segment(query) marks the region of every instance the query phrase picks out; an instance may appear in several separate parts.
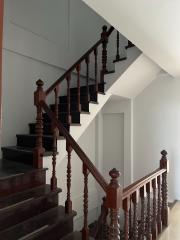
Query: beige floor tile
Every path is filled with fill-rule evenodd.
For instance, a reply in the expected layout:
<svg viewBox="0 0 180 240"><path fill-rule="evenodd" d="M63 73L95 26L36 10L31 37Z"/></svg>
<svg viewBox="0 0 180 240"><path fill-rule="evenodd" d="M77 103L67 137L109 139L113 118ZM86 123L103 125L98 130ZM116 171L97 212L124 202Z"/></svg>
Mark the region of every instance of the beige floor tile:
<svg viewBox="0 0 180 240"><path fill-rule="evenodd" d="M170 223L168 228L163 232L159 238L159 240L180 240L180 202L177 202L176 204L170 212Z"/></svg>

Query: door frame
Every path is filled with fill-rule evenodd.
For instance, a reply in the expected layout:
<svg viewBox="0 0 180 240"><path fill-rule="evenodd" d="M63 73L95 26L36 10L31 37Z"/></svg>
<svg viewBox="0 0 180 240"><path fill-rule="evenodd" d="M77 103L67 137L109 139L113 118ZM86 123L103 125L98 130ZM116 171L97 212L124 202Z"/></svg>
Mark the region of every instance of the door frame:
<svg viewBox="0 0 180 240"><path fill-rule="evenodd" d="M0 0L0 130L1 132L2 120L2 56L3 40L3 24L4 8L4 0Z"/></svg>

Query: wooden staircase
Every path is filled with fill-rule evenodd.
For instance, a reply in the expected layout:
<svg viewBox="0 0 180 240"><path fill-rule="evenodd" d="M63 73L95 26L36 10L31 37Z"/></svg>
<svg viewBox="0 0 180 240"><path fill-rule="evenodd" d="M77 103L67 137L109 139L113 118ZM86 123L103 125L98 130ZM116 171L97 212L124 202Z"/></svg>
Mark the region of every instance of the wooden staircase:
<svg viewBox="0 0 180 240"><path fill-rule="evenodd" d="M151 183L153 189L157 187L155 179L158 181L158 187L163 188L162 195L165 200L163 201L159 192L158 204L159 210L164 214L159 221L159 234L161 231L160 221L165 225L167 218L167 185L166 181L167 177L167 163L166 154L162 154L161 164L160 168L150 175L126 189L123 190L118 181L120 174L116 169L110 170L111 181L108 185L106 181L70 134L70 129L72 125L81 127L80 114L90 114L89 109L89 103L98 104L98 94L105 94L105 88L104 75L112 73L107 68L107 45L111 34L114 30L113 26L108 30L104 25L100 40L89 50L65 73L49 88L45 92L42 79L37 81L37 89L34 95L34 103L37 109L36 123L29 123L29 134L17 134L17 146L7 146L2 148L3 157L1 161L0 176L0 240L28 240L33 239L54 240L99 239L99 228L108 229L101 239L116 240L120 239L119 212L121 208L125 211L125 222L124 235L123 239L128 240L133 231L136 237L131 239L137 240L140 235L137 226L138 222L136 205L138 200L138 191L140 191L142 201L145 197L145 193L142 189L148 193L148 205L150 201ZM76 152L82 162L82 172L84 179L84 198L83 202L84 220L81 232L74 232L73 225L73 219L77 213L72 209L71 190L71 154L73 149ZM88 179L90 173L103 190L105 195L103 209L96 228L90 236L88 221ZM59 206L59 195L62 191L57 187L56 164L58 152L57 147L57 140L65 139L68 158L67 165L67 199L64 206ZM48 170L43 168L43 156L52 156L52 176L50 184L46 184L46 171ZM94 82L90 84L90 73L89 69L90 59L90 55L94 55ZM80 74L82 61L86 63L86 80L82 87L80 81ZM145 230L149 230L147 239L154 239L155 233L151 233L151 219L148 219L149 228L145 229L141 228L141 237L145 235ZM117 53L114 62L127 60L120 57L119 50L119 34L117 31ZM102 46L102 68L98 70L98 48ZM62 81L67 81L67 94L64 96L60 94ZM71 88L71 75L75 70L77 74L76 87ZM54 104L48 106L46 102L46 98L50 93L54 93ZM128 213L134 214L133 225L130 225ZM134 46L130 41L126 48ZM133 203L133 207L131 210L131 203ZM156 201L156 194L153 200ZM104 217L104 211L107 213Z"/></svg>

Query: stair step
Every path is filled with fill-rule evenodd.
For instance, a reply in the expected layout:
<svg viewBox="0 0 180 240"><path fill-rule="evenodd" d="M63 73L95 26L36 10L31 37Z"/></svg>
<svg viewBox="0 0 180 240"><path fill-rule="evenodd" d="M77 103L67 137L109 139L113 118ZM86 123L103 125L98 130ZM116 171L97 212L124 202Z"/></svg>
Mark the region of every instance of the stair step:
<svg viewBox="0 0 180 240"><path fill-rule="evenodd" d="M98 86L98 91L100 92L104 92L104 87L105 83L99 83ZM87 87L86 86L82 86L80 87L80 91L82 94L86 94L87 92ZM95 85L89 85L89 89L90 93L95 93ZM79 92L78 91L78 88L77 87L75 88L71 88L70 90L72 94L75 93Z"/></svg>
<svg viewBox="0 0 180 240"><path fill-rule="evenodd" d="M51 135L53 134L52 129L52 124L50 123L45 123L43 126L43 134L46 135ZM36 132L36 123L30 123L29 126L29 134L34 135ZM69 125L65 124L64 123L64 127L69 131ZM60 136L62 136L61 132L60 131Z"/></svg>
<svg viewBox="0 0 180 240"><path fill-rule="evenodd" d="M9 161L5 159L1 159L0 174L0 197L8 196L8 195L19 192L19 191L23 191L29 188L32 188L40 186L45 184L46 178L46 170L48 169L34 169L34 168L24 164L12 161Z"/></svg>
<svg viewBox="0 0 180 240"><path fill-rule="evenodd" d="M79 232L74 232L72 233L71 233L61 239L62 240L82 240L82 234ZM94 238L90 237L89 236L89 240L94 240Z"/></svg>
<svg viewBox="0 0 180 240"><path fill-rule="evenodd" d="M13 146L10 146L6 147L2 147L3 158L8 160L18 162L32 166L33 164L33 153L34 149L32 148L25 147ZM52 156L52 151L46 151L44 155L45 156Z"/></svg>
<svg viewBox="0 0 180 240"><path fill-rule="evenodd" d="M90 96L90 101L94 101L97 102L97 98L98 98L96 93L93 92L93 93L90 92L89 98ZM71 102L76 103L77 103L77 93L74 93L70 95L70 98ZM60 96L59 99L59 103L67 103L68 99L67 101L67 96ZM83 94L83 92L80 97L80 102L87 102L87 94Z"/></svg>
<svg viewBox="0 0 180 240"><path fill-rule="evenodd" d="M17 137L17 146L22 147L35 148L36 144L36 136L38 135L28 134L23 134L15 136ZM43 146L46 150L47 151L51 151L53 147L53 136L51 135L44 135L43 138ZM64 139L63 137L59 137L59 139Z"/></svg>
<svg viewBox="0 0 180 240"><path fill-rule="evenodd" d="M72 123L76 123L80 124L80 112L72 112L71 115ZM59 114L59 118L62 123L67 123L67 113L63 112L62 112L60 113ZM51 121L46 113L44 113L43 116L44 122L46 123Z"/></svg>
<svg viewBox="0 0 180 240"><path fill-rule="evenodd" d="M61 103L57 106L59 107L59 112L67 112L68 110L68 104L66 103ZM89 102L85 101L87 102L81 102L80 108L81 106L81 111L84 111L89 112ZM78 109L77 103L71 103L70 108L71 112L75 112L79 110ZM55 107L55 105L53 104L51 105L50 106L51 110L54 111Z"/></svg>
<svg viewBox="0 0 180 240"><path fill-rule="evenodd" d="M57 189L57 191L51 191L50 186L51 185L45 185L38 187L11 195L0 199L0 216L1 214L0 223L0 231L14 225L26 220L34 216L46 211L50 209L58 206L58 193L61 192L61 189Z"/></svg>
<svg viewBox="0 0 180 240"><path fill-rule="evenodd" d="M51 239L56 240L54 239L59 239L73 231L73 217L77 214L74 212L70 215L65 214L65 208L61 206L59 206L40 214L12 227L1 232L0 233L0 239L5 240L26 239L30 240L31 239L35 240L36 239L41 239L46 240Z"/></svg>

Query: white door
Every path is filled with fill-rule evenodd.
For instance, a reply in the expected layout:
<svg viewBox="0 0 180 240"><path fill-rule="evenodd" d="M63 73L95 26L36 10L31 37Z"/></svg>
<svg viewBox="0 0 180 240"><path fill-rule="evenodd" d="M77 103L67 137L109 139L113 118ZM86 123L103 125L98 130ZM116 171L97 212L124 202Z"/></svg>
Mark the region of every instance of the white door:
<svg viewBox="0 0 180 240"><path fill-rule="evenodd" d="M109 171L113 168L117 168L122 174L120 181L120 182L123 187L124 181L124 176L123 178L124 172L124 114L120 114L118 113L116 114L104 114L103 117L103 173L106 178L106 179L110 179L109 175Z"/></svg>

